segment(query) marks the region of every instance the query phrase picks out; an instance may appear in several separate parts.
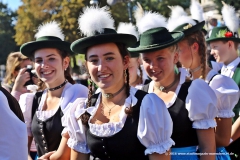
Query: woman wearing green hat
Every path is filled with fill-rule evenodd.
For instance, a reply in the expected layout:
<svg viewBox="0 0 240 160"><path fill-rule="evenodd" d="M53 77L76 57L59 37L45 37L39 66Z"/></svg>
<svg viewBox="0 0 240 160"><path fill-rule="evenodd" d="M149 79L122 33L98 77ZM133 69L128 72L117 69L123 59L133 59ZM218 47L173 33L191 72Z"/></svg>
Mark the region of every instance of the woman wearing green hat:
<svg viewBox="0 0 240 160"><path fill-rule="evenodd" d="M232 119L234 115L233 108L237 104L239 97L239 91L238 87L234 81L230 78L221 75L216 71L207 66L206 50L207 48L205 39L202 29L204 25L204 21L203 18L197 20L201 23L197 23L191 18L198 19L196 18L201 16L195 16L192 14L192 18L184 16L182 16L176 19L170 19L168 25L170 30L175 29L172 31L180 31L184 32L185 38L178 43L179 47L179 60L184 68L187 68L190 72L192 79L196 79L200 78L205 80L205 81L212 89L215 93L218 101L216 105L218 109L218 114L216 118L217 126L215 130L216 147L216 159L230 159L228 154L224 147L228 146L231 137ZM197 8L201 5L197 2L193 1L190 8L191 13L198 13L202 12L196 12ZM207 90L205 94L209 94ZM173 9L172 12L176 12ZM185 27L190 26L192 27Z"/></svg>
<svg viewBox="0 0 240 160"><path fill-rule="evenodd" d="M19 102L27 125L28 133L28 144L31 144L32 138L34 138L36 144L38 155L44 158L47 153L49 159L69 159L70 155L70 150L66 144L68 138L66 128L65 130L62 124L66 122L61 118L68 111L67 104L73 102L76 98L83 97L87 97L88 89L81 85L75 84L69 73L69 64L70 60L69 55L73 54L70 49L70 43L64 41L64 36L57 22L53 21L48 23L47 23L40 26L35 36L36 37L36 41L26 43L21 46L20 50L24 55L33 59L37 76L41 81L39 85L41 86L45 86L45 90L34 93L28 93L21 95Z"/></svg>
<svg viewBox="0 0 240 160"><path fill-rule="evenodd" d="M143 90L149 93L154 93L164 101L167 107L173 121L173 131L172 138L176 144L171 149L171 160L186 159L198 159L197 152L197 146L199 146L201 158L199 159L213 159L216 157L207 153L215 153L215 147L214 128L216 125L215 119L217 112L215 105L217 103L215 94L209 86L203 81L199 79L192 81L186 78L186 70L179 70L180 74L175 72L175 66L178 61L178 48L177 44L185 35L181 32L169 32L166 28L166 19L162 16L156 13L147 12L138 23L137 26L140 33L140 45L136 48L129 48L128 50L133 53L141 53L144 68L149 76L152 80L149 84L144 86ZM206 95L205 93L207 91L212 94Z"/></svg>
<svg viewBox="0 0 240 160"><path fill-rule="evenodd" d="M129 56L126 46L131 46L136 43L136 39L133 35L125 34L119 34L115 31L113 26L114 22L109 12L105 8L92 7L85 9L83 14L80 15L79 22L81 31L86 37L75 41L71 45L71 49L76 53L80 53L85 54L86 62L86 66L92 80L101 90L101 92L93 95L90 88L86 105L83 99L77 99L72 105L71 113L68 116L68 125L70 138L68 144L73 149L71 158L88 159L89 152L95 158L103 160L142 160L169 159L170 155L165 155L174 143L171 138L172 128L172 121L163 101L154 94L148 94L135 88L129 86L129 74L128 70Z"/></svg>

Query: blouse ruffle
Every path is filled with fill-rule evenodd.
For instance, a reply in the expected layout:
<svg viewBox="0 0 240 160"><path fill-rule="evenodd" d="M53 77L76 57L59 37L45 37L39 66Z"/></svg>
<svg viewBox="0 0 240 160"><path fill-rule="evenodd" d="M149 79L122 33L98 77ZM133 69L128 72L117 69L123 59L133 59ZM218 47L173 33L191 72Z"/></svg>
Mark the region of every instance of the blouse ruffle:
<svg viewBox="0 0 240 160"><path fill-rule="evenodd" d="M169 114L163 101L154 94L149 94L144 97L141 105L138 132L137 136L142 144L147 147L145 154L150 154L154 152L163 153L170 149L170 147L175 143L171 140L172 128L172 121ZM91 133L98 136L105 137L111 136L119 132L123 127L126 120L127 115L125 114L124 109L129 106L134 106L137 102L137 98L134 96L137 90L131 86L130 92L130 96L125 100L125 103L122 109L119 117L120 121L118 122L112 122L99 125L100 124L91 124L90 121L94 115L99 105L101 93L100 93L95 105L90 107L86 109L84 103L82 103L86 100L77 99L71 106L71 111L64 115L68 122L64 124L68 126L70 138L69 143L69 147L83 153L80 148L77 147L77 144L84 144L80 146L87 148L86 135L86 127L82 123L81 119L76 120L78 116L79 118L83 113L88 112L91 116L88 122ZM71 143L73 139L75 143ZM75 145L70 145L70 143Z"/></svg>
<svg viewBox="0 0 240 160"><path fill-rule="evenodd" d="M193 121L193 128L200 129L206 129L216 127L216 123L214 119L216 116L217 118L218 111L216 106L217 102L217 98L213 90L209 87L207 83L201 79L197 79L192 81L191 85L188 90L188 95L186 98L186 108L188 111L190 120Z"/></svg>
<svg viewBox="0 0 240 160"><path fill-rule="evenodd" d="M234 115L233 109L237 103L239 99L239 90L238 86L233 79L230 78L219 74L216 71L212 70L208 73L207 79L208 77L207 81L209 82L210 77L213 77L209 85L213 90L215 93L217 97L217 103L218 113L218 117L223 118L230 118L234 117L235 113Z"/></svg>

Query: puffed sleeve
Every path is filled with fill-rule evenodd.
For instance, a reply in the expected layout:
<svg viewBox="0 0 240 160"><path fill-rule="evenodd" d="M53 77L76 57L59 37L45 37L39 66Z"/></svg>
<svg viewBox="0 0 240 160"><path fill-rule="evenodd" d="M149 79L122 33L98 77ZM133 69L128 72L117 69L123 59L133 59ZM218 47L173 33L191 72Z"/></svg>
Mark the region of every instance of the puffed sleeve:
<svg viewBox="0 0 240 160"><path fill-rule="evenodd" d="M197 79L193 81L188 90L188 94L186 98L186 108L188 111L190 120L193 121L193 128L200 129L206 129L214 127L216 127L216 123L214 119L216 116L217 118L218 111L216 106L217 102L217 98L214 92L209 86L206 82L201 79Z"/></svg>
<svg viewBox="0 0 240 160"><path fill-rule="evenodd" d="M171 146L175 144L173 140L170 138L172 134L173 125L172 120L164 102L156 95L154 93L150 93L145 96L142 101L140 112L138 131L138 138L142 144L146 147L145 154L149 154L156 153L162 154L164 153L171 148Z"/></svg>
<svg viewBox="0 0 240 160"><path fill-rule="evenodd" d="M69 104L68 109L62 118L62 124L66 129L67 130L70 137L67 143L69 147L79 152L87 154L91 151L88 148L86 140L86 126L82 124L82 122L80 118L78 121L78 118L87 110L83 107L85 107L85 102L86 98L79 98L74 101L74 102Z"/></svg>
<svg viewBox="0 0 240 160"><path fill-rule="evenodd" d="M70 104L68 103L72 103L78 98L87 98L88 94L88 88L80 84L73 84L75 85L71 85L69 88L68 87L65 91L63 96L62 97L61 108L64 114L65 114L65 111L69 109L65 108Z"/></svg>
<svg viewBox="0 0 240 160"><path fill-rule="evenodd" d="M229 118L234 117L235 113L234 115L233 109L234 107L237 103L239 99L239 90L238 86L233 79L230 78L222 75L216 75L212 80L209 85L213 90L215 93L217 97L217 103L218 113L218 117L225 118Z"/></svg>
<svg viewBox="0 0 240 160"><path fill-rule="evenodd" d="M19 100L19 104L23 113L23 114L27 128L28 136L32 137L31 125L32 121L32 109L33 99L35 94L33 93L26 93L21 95Z"/></svg>

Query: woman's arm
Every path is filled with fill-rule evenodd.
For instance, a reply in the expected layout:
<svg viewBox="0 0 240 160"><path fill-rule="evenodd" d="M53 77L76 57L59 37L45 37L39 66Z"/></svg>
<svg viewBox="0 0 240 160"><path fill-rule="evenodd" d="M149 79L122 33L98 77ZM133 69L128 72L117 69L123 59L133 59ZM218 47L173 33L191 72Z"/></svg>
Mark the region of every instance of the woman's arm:
<svg viewBox="0 0 240 160"><path fill-rule="evenodd" d="M78 152L72 149L71 150L71 159L69 160L89 160L89 154L86 154Z"/></svg>
<svg viewBox="0 0 240 160"><path fill-rule="evenodd" d="M51 154L49 159L52 160L65 160L70 159L71 150L67 145L68 137L69 139L68 135L64 134L66 135L63 135L59 146L56 152L55 151L52 155Z"/></svg>
<svg viewBox="0 0 240 160"><path fill-rule="evenodd" d="M232 118L216 118L217 125L215 134L216 144L217 147L224 147L228 146L230 141L231 135L232 122Z"/></svg>
<svg viewBox="0 0 240 160"><path fill-rule="evenodd" d="M170 151L165 152L167 153L162 154L154 153L149 155L149 160L170 160L171 159L170 152Z"/></svg>
<svg viewBox="0 0 240 160"><path fill-rule="evenodd" d="M232 140L234 141L240 137L240 116L234 123L232 127L232 131L231 136Z"/></svg>
<svg viewBox="0 0 240 160"><path fill-rule="evenodd" d="M211 153L214 153L216 152L216 148L215 137L214 128L211 128L207 129L196 129L197 134L198 138L199 146L200 153L206 153L206 155L201 155L200 160L215 160L215 155L213 154L211 156Z"/></svg>

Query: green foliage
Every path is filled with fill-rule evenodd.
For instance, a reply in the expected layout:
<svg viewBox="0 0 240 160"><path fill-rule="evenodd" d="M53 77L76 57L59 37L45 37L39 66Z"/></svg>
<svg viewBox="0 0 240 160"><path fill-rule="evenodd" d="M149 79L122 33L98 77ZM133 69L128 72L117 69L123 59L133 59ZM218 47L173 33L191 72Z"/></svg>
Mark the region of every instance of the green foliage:
<svg viewBox="0 0 240 160"><path fill-rule="evenodd" d="M6 60L7 57L9 53L17 50L17 48L13 37L15 33L13 26L13 22L15 21L16 17L16 13L15 13L8 8L7 5L1 2L0 3L0 45L1 43L0 52L1 57L0 60L0 64L5 64Z"/></svg>

